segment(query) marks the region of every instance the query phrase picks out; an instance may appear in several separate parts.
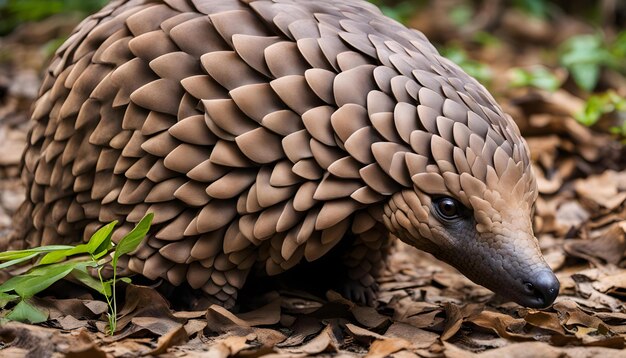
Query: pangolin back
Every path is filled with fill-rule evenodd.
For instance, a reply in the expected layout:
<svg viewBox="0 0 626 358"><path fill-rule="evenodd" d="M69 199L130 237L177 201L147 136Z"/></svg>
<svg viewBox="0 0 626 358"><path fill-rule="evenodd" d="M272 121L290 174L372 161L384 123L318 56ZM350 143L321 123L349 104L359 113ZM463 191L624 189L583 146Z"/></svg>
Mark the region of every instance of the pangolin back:
<svg viewBox="0 0 626 358"><path fill-rule="evenodd" d="M117 220L123 225L114 239L118 239L148 212L155 213L152 233L127 263L130 269L151 278L161 277L176 285L186 282L229 306L254 263L260 263L268 274L277 274L301 262L319 259L348 234L377 238L388 233L383 223L384 205L394 193L413 188L416 173L427 187L441 184L442 173L467 173L486 183L490 166L502 173L511 161L518 170L513 186L521 177L528 182L526 200L532 201L536 195L525 146L515 126L481 85L436 51L421 32L409 29L382 15L376 7L361 0L285 1L253 0L117 0L82 22L57 52L49 68L32 116L33 124L23 162L28 196L17 217L22 221L12 247L69 243L88 237L102 224ZM371 240L375 249L381 240Z"/></svg>

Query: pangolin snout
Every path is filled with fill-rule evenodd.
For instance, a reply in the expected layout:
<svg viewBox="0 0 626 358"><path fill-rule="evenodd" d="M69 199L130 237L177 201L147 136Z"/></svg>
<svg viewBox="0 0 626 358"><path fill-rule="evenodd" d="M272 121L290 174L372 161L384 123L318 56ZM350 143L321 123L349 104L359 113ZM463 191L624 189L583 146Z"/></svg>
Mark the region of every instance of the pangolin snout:
<svg viewBox="0 0 626 358"><path fill-rule="evenodd" d="M555 300L559 292L560 284L558 280L552 271L546 270L535 275L527 281L523 283L526 296L521 298L517 301L525 306L533 308L545 308L550 306Z"/></svg>

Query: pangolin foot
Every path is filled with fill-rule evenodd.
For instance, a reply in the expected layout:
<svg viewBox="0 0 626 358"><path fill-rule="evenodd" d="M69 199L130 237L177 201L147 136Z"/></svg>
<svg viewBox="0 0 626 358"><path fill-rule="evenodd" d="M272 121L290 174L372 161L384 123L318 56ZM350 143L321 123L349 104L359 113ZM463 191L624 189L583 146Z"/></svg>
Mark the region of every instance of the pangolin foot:
<svg viewBox="0 0 626 358"><path fill-rule="evenodd" d="M342 288L342 292L344 297L358 304L363 305L371 306L372 307L376 305L376 297L377 285L375 282L369 285L364 285L361 281L357 280L349 280L345 282Z"/></svg>

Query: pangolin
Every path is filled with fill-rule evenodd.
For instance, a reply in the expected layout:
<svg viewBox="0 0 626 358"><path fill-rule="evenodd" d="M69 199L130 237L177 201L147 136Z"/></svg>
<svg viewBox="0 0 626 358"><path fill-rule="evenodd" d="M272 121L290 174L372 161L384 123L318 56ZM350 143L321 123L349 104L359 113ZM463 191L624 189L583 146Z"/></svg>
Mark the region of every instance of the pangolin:
<svg viewBox="0 0 626 358"><path fill-rule="evenodd" d="M371 303L374 297L375 277L382 264L389 238L395 237L456 267L472 280L527 307L548 307L556 298L560 284L542 256L531 226L531 214L537 192L527 147L511 117L505 114L485 88L436 50L420 31L409 29L382 14L376 6L360 0L116 0L83 21L59 49L51 63L32 114L32 125L23 159L23 174L28 196L16 215L17 229L7 245L14 248L75 242L87 238L102 225L117 219L122 224L113 239L117 240L149 212L156 214L150 234L126 264L128 269L152 279L162 278L174 285L188 284L224 306L232 307L251 270L274 276L303 262L321 258L342 241L346 294L353 299Z"/></svg>

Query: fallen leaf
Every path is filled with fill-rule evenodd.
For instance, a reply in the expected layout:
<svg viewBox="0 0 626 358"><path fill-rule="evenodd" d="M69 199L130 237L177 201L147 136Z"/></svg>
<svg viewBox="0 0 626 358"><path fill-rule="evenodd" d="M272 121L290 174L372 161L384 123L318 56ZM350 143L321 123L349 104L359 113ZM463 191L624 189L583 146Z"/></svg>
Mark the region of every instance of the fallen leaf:
<svg viewBox="0 0 626 358"><path fill-rule="evenodd" d="M336 352L338 348L333 342L332 336L334 335L332 329L330 325L327 325L318 335L303 345L298 347L283 348L283 350L293 353L318 354L324 352Z"/></svg>
<svg viewBox="0 0 626 358"><path fill-rule="evenodd" d="M184 327L187 334L190 337L203 330L206 328L207 324L206 320L190 319L185 325Z"/></svg>
<svg viewBox="0 0 626 358"><path fill-rule="evenodd" d="M231 329L238 327L251 327L256 326L277 324L280 320L280 300L276 300L260 308L252 311L236 315L222 307L217 305L213 305L207 310L206 317L209 329L213 332L226 332Z"/></svg>
<svg viewBox="0 0 626 358"><path fill-rule="evenodd" d="M372 307L358 306L353 306L350 310L354 316L357 321L361 324L369 328L374 330L383 329L391 324L391 318L387 316L381 315L376 309Z"/></svg>
<svg viewBox="0 0 626 358"><path fill-rule="evenodd" d="M292 327L292 332L288 338L284 341L277 345L280 347L287 347L296 346L301 344L309 337L321 331L324 327L319 320L311 317L301 316L303 317L298 317L296 321Z"/></svg>
<svg viewBox="0 0 626 358"><path fill-rule="evenodd" d="M575 191L590 207L594 211L602 209L610 211L615 209L626 200L626 191L617 183L622 183L626 181L626 172L619 172L608 170L601 174L577 180L574 185Z"/></svg>
<svg viewBox="0 0 626 358"><path fill-rule="evenodd" d="M387 330L384 335L390 337L402 338L411 342L413 348L428 348L440 338L438 334L421 329L408 324L398 322L394 322Z"/></svg>
<svg viewBox="0 0 626 358"><path fill-rule="evenodd" d="M478 326L491 330L496 333L501 337L516 340L529 340L533 338L527 334L522 332L522 330L525 325L525 321L522 319L515 318L501 313L489 311L483 311L475 316L468 319L468 321Z"/></svg>
<svg viewBox="0 0 626 358"><path fill-rule="evenodd" d="M567 253L572 256L583 258L598 265L606 263L618 264L626 251L626 234L622 228L618 225L613 225L602 234L588 240L569 240L565 243L564 248Z"/></svg>
<svg viewBox="0 0 626 358"><path fill-rule="evenodd" d="M483 310L483 306L478 304L470 304L460 307L454 304L450 303L445 303L444 307L446 314L446 319L444 323L444 330L441 336L441 340L445 341L449 339L457 333L465 319L466 318L474 315Z"/></svg>
<svg viewBox="0 0 626 358"><path fill-rule="evenodd" d="M82 330L76 339L70 346L69 351L65 353L65 358L105 358L107 355L103 350L99 348L97 344L94 340L87 332Z"/></svg>
<svg viewBox="0 0 626 358"><path fill-rule="evenodd" d="M375 340L370 346L368 354L365 356L368 358L381 358L389 356L392 354L411 346L410 342L404 339L398 338L386 338Z"/></svg>
<svg viewBox="0 0 626 358"><path fill-rule="evenodd" d="M72 316L69 315L61 318L58 318L57 321L60 327L65 330L74 330L74 329L86 327L89 323L88 321L84 320L79 320Z"/></svg>

